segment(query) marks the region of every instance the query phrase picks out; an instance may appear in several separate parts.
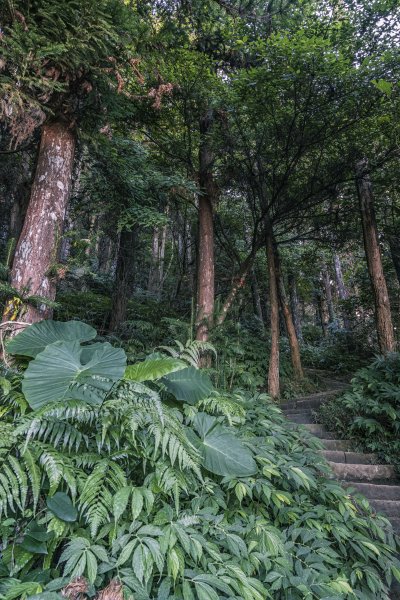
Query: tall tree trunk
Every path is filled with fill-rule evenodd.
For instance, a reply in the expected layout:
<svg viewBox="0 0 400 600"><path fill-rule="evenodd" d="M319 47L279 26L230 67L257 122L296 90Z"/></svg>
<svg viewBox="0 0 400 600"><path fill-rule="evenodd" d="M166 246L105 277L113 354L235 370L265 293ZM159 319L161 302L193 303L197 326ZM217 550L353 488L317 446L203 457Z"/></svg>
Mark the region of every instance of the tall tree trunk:
<svg viewBox="0 0 400 600"><path fill-rule="evenodd" d="M276 274L277 278L279 299L283 316L290 348L293 372L296 379L302 379L304 375L302 367L299 345L293 320L285 288L278 248L274 243Z"/></svg>
<svg viewBox="0 0 400 600"><path fill-rule="evenodd" d="M159 227L154 227L153 231L151 251L151 262L148 281L148 292L154 295L158 293L158 283L159 250Z"/></svg>
<svg viewBox="0 0 400 600"><path fill-rule="evenodd" d="M269 283L270 319L271 348L270 352L268 378L268 393L273 398L277 398L280 393L279 366L280 365L279 352L279 307L278 284L275 257L272 227L267 223L266 232L266 252L268 265Z"/></svg>
<svg viewBox="0 0 400 600"><path fill-rule="evenodd" d="M379 347L382 354L386 354L395 350L396 345L391 314L390 302L385 278L383 270L375 213L371 181L367 169L367 160L359 160L356 165L356 179L361 217L363 230L364 246L370 280L374 298L376 326Z"/></svg>
<svg viewBox="0 0 400 600"><path fill-rule="evenodd" d="M41 296L51 301L55 300L56 288L55 277L49 274L50 267L57 261L60 238L71 186L75 146L75 135L71 128L65 123L58 121L43 126L37 165L29 203L23 227L16 249L11 274L11 285L25 294ZM52 317L52 309L43 304L37 307L28 306L25 313L19 318L29 323Z"/></svg>
<svg viewBox="0 0 400 600"><path fill-rule="evenodd" d="M127 317L128 302L133 292L135 269L136 243L137 239L137 228L135 225L130 231L124 230L121 232L118 250L114 292L112 300L112 307L109 328L110 332L117 330Z"/></svg>
<svg viewBox="0 0 400 600"><path fill-rule="evenodd" d="M348 292L345 285L342 271L340 258L338 254L334 252L333 258L337 288L340 301L346 300L348 297ZM350 330L351 326L349 316L344 308L342 310L342 314L344 326L346 330Z"/></svg>
<svg viewBox="0 0 400 600"><path fill-rule="evenodd" d="M323 284L324 286L326 302L328 311L329 321L330 324L334 323L335 319L335 313L333 301L331 285L329 272L326 264L323 264L322 271L321 270Z"/></svg>
<svg viewBox="0 0 400 600"><path fill-rule="evenodd" d="M251 276L251 287L253 306L254 313L261 322L263 329L265 325L263 313L262 310L261 301L258 284L256 273L254 267L253 267L250 274Z"/></svg>
<svg viewBox="0 0 400 600"><path fill-rule="evenodd" d="M292 314L293 322L295 328L297 339L302 342L302 332L301 321L299 313L299 301L298 296L297 285L295 276L293 272L289 272L288 277L288 281L290 304L290 309Z"/></svg>
<svg viewBox="0 0 400 600"><path fill-rule="evenodd" d="M337 287L340 300L345 300L348 296L347 290L345 286L342 271L340 258L337 253L334 253L334 256L333 256L335 272Z"/></svg>
<svg viewBox="0 0 400 600"><path fill-rule="evenodd" d="M199 177L199 185L200 189L198 213L198 258L197 293L196 340L207 341L209 336L209 331L212 325L214 309L214 232L213 213L216 194L216 189L213 178L212 167L214 158L209 139L213 118L213 110L208 110L204 117L200 119Z"/></svg>
<svg viewBox="0 0 400 600"><path fill-rule="evenodd" d="M395 269L398 281L400 284L400 237L398 234L397 236L393 235L389 235L388 238L390 252L391 256Z"/></svg>
<svg viewBox="0 0 400 600"><path fill-rule="evenodd" d="M232 283L231 288L223 305L217 319L217 325L221 325L225 321L227 314L233 303L238 293L244 286L251 268L254 261L255 256L255 252L251 252L243 262L240 267L238 273L234 277Z"/></svg>

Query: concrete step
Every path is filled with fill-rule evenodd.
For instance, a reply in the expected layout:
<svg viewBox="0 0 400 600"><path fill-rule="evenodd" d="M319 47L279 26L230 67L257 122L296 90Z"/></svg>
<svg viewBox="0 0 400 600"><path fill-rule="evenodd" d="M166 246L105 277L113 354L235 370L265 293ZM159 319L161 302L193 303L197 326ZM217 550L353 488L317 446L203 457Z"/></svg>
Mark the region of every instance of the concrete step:
<svg viewBox="0 0 400 600"><path fill-rule="evenodd" d="M346 464L328 461L331 467L338 480L343 481L353 480L366 481L385 481L383 480L394 481L396 478L396 470L392 465L376 464Z"/></svg>
<svg viewBox="0 0 400 600"><path fill-rule="evenodd" d="M297 398L297 399L282 403L278 406L283 410L287 409L312 408L317 408L323 403L331 399L340 393L341 390L336 389L317 393Z"/></svg>
<svg viewBox="0 0 400 600"><path fill-rule="evenodd" d="M309 424L304 424L304 426L309 432L317 437L325 439L335 439L336 435L334 432L328 432L322 425L314 423L307 423Z"/></svg>
<svg viewBox="0 0 400 600"><path fill-rule="evenodd" d="M380 512L391 519L393 517L400 519L400 500L380 500L372 499L369 501L372 508L378 512Z"/></svg>
<svg viewBox="0 0 400 600"><path fill-rule="evenodd" d="M377 463L377 456L373 454L367 454L355 452L325 450L321 450L320 453L329 461L338 463L355 464L365 465L366 464L372 464Z"/></svg>
<svg viewBox="0 0 400 600"><path fill-rule="evenodd" d="M398 535L400 535L400 518L396 517L391 517L390 520L390 522L393 528L394 532ZM400 596L399 597L400 599Z"/></svg>
<svg viewBox="0 0 400 600"><path fill-rule="evenodd" d="M300 412L295 414L291 413L285 414L286 417L293 422L300 424L311 424L315 422L315 420L311 412Z"/></svg>
<svg viewBox="0 0 400 600"><path fill-rule="evenodd" d="M352 443L350 440L330 439L321 439L320 441L322 442L326 450L337 451L350 451L352 447Z"/></svg>
<svg viewBox="0 0 400 600"><path fill-rule="evenodd" d="M355 481L346 481L346 489L354 488L353 494L357 492L365 496L369 500L393 500L400 501L400 486L395 485L375 484L366 483Z"/></svg>

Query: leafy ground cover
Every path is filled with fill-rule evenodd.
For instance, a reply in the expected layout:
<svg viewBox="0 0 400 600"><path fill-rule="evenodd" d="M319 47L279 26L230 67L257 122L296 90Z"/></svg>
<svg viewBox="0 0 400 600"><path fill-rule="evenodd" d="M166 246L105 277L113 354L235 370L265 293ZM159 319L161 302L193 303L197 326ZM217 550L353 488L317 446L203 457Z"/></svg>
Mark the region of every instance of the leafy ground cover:
<svg viewBox="0 0 400 600"><path fill-rule="evenodd" d="M384 357L378 357L368 367L358 370L351 382L351 388L344 394L320 408L319 415L326 426L331 430L337 431L343 438L352 438L358 446L364 450L376 453L383 461L396 465L400 470L400 442L399 438L400 426L400 356L397 352Z"/></svg>
<svg viewBox="0 0 400 600"><path fill-rule="evenodd" d="M196 352L184 348L173 357L167 351L150 354L143 361L127 366L125 352L105 342L95 342L95 329L82 323L57 323L48 321L29 327L9 344L8 352L14 356L14 367L3 370L1 402L0 495L2 548L0 591L1 599L59 600L62 596L88 598L108 592L113 597L145 600L294 599L385 599L393 576L400 577L399 564L395 557L396 541L386 518L373 515L364 499L355 504L329 475L328 466L318 452L319 442L295 425L290 425L265 394L217 391L206 373L196 367Z"/></svg>

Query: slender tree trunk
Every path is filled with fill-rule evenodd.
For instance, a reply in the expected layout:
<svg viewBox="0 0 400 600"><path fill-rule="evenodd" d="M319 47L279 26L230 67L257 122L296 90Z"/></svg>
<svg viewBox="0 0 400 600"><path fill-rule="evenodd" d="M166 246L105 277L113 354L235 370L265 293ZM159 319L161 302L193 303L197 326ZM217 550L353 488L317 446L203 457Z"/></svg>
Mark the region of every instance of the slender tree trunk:
<svg viewBox="0 0 400 600"><path fill-rule="evenodd" d="M396 346L392 321L390 303L386 282L383 270L375 213L371 181L367 169L367 160L362 160L356 163L356 180L363 231L364 245L369 275L374 298L376 326L379 347L382 354L386 354L395 350Z"/></svg>
<svg viewBox="0 0 400 600"><path fill-rule="evenodd" d="M135 269L136 246L137 238L137 227L133 227L130 231L124 230L121 232L118 250L114 291L112 301L112 306L109 330L116 331L127 318L128 302L133 292Z"/></svg>
<svg viewBox="0 0 400 600"><path fill-rule="evenodd" d="M342 302L348 298L348 292L345 285L342 271L340 258L338 254L334 253L333 259L334 263L335 274L337 287L339 298ZM342 309L342 314L344 326L346 330L350 330L351 326L349 317L345 309Z"/></svg>
<svg viewBox="0 0 400 600"><path fill-rule="evenodd" d="M268 377L268 393L273 398L277 398L280 393L279 366L280 365L279 350L279 300L278 289L277 270L276 266L272 227L268 224L266 228L266 250L268 266L269 280L270 317L271 348L270 353Z"/></svg>
<svg viewBox="0 0 400 600"><path fill-rule="evenodd" d="M228 313L239 291L243 288L245 284L255 258L255 253L251 253L243 262L240 267L238 272L233 279L232 285L227 297L222 307L217 319L217 325L221 325L225 320Z"/></svg>
<svg viewBox="0 0 400 600"><path fill-rule="evenodd" d="M297 289L297 285L295 276L293 272L289 272L288 277L288 282L290 303L290 307L297 338L300 341L302 341L302 330L300 317L299 312L299 302Z"/></svg>
<svg viewBox="0 0 400 600"><path fill-rule="evenodd" d="M258 284L257 278L254 267L253 267L250 274L251 276L251 287L253 306L254 313L261 322L263 329L265 325L263 313L262 310L261 301Z"/></svg>
<svg viewBox="0 0 400 600"><path fill-rule="evenodd" d="M275 243L274 247L275 251L275 258L276 274L277 278L279 299L281 307L290 348L293 372L296 379L302 379L304 375L302 367L299 345L294 324L290 310L284 283L278 249Z"/></svg>
<svg viewBox="0 0 400 600"><path fill-rule="evenodd" d="M395 269L398 281L400 284L400 236L389 235L388 238L390 252L391 256Z"/></svg>
<svg viewBox="0 0 400 600"><path fill-rule="evenodd" d="M334 252L333 260L334 258L334 264L337 287L339 295L340 300L344 300L348 298L348 293L346 288L344 282L342 271L340 258L338 254Z"/></svg>
<svg viewBox="0 0 400 600"><path fill-rule="evenodd" d="M216 189L213 178L212 167L214 158L210 145L209 137L213 120L212 110L208 110L206 114L200 121L199 175L199 185L200 189L198 213L198 258L197 293L196 339L200 341L208 341L209 331L212 326L214 309L214 233L213 212L216 195Z"/></svg>
<svg viewBox="0 0 400 600"><path fill-rule="evenodd" d="M49 272L50 267L57 261L60 238L71 186L75 145L75 135L66 123L57 121L43 126L38 160L29 203L22 231L16 248L11 275L11 285L24 294L41 296L53 302L56 292L56 279ZM28 306L24 315L20 317L26 322L32 323L52 316L52 309L42 303L39 307Z"/></svg>
<svg viewBox="0 0 400 600"><path fill-rule="evenodd" d="M330 278L327 266L328 265L324 264L321 272L325 293L326 302L327 306L329 319L329 323L334 323L335 319L335 313L332 294Z"/></svg>
<svg viewBox="0 0 400 600"><path fill-rule="evenodd" d="M159 290L159 264L160 242L160 232L158 227L154 227L153 232L151 254L151 262L148 281L148 291L152 294L157 295Z"/></svg>

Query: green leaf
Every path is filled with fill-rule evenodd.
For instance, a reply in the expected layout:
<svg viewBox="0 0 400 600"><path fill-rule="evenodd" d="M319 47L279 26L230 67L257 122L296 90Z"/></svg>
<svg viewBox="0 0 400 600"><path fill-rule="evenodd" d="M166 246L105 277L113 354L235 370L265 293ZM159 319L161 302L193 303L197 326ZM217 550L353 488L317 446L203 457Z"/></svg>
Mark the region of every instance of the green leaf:
<svg viewBox="0 0 400 600"><path fill-rule="evenodd" d="M76 341L83 342L91 340L95 338L97 334L96 330L89 325L79 321L58 322L58 321L45 320L28 327L12 339L7 346L7 352L17 355L28 356L35 358L48 345L58 341Z"/></svg>
<svg viewBox="0 0 400 600"><path fill-rule="evenodd" d="M8 394L11 390L12 386L10 381L3 377L0 377L0 387L4 395L8 395Z"/></svg>
<svg viewBox="0 0 400 600"><path fill-rule="evenodd" d="M48 497L46 502L49 509L55 516L63 521L68 522L76 522L78 514L77 510L74 506L70 498L66 493L62 492L56 492L52 497Z"/></svg>
<svg viewBox="0 0 400 600"><path fill-rule="evenodd" d="M197 595L199 600L219 600L219 596L213 588L207 584L202 582L195 582L195 587Z"/></svg>
<svg viewBox="0 0 400 600"><path fill-rule="evenodd" d="M25 373L22 385L22 390L31 408L38 409L51 402L55 402L67 399L78 399L93 405L101 404L114 384L122 378L125 369L126 357L122 349L113 347L108 343L101 343L86 347L81 347L79 342L67 342L61 341L49 345L30 363Z"/></svg>
<svg viewBox="0 0 400 600"><path fill-rule="evenodd" d="M119 490L118 490L113 499L113 514L116 522L118 522L120 518L125 511L127 507L129 499L131 492L131 486L127 486Z"/></svg>
<svg viewBox="0 0 400 600"><path fill-rule="evenodd" d="M214 389L211 380L207 374L193 367L188 367L174 372L166 376L161 380L169 392L178 400L190 404L194 404L208 397Z"/></svg>
<svg viewBox="0 0 400 600"><path fill-rule="evenodd" d="M233 433L219 423L218 419L204 413L199 413L194 418L193 425L198 435L197 435L190 429L187 430L189 439L201 453L204 467L213 473L224 476L239 477L244 477L252 475L257 472L257 466L250 452Z"/></svg>
<svg viewBox="0 0 400 600"><path fill-rule="evenodd" d="M46 543L37 540L29 535L25 535L23 540L20 545L22 549L33 554L42 554L47 555L48 553Z"/></svg>
<svg viewBox="0 0 400 600"><path fill-rule="evenodd" d="M127 379L139 382L156 380L173 372L186 368L186 364L182 361L170 358L162 358L160 359L146 360L142 362L130 365L126 368L124 377Z"/></svg>

